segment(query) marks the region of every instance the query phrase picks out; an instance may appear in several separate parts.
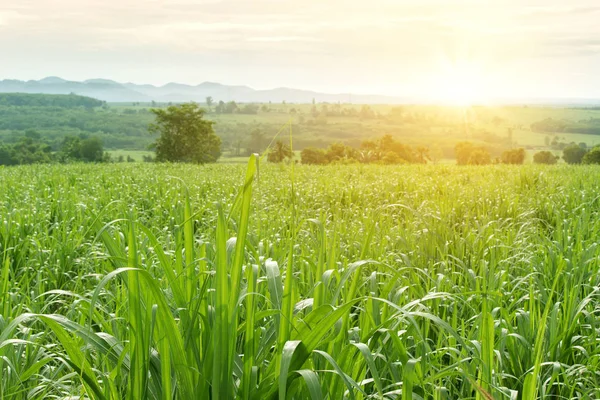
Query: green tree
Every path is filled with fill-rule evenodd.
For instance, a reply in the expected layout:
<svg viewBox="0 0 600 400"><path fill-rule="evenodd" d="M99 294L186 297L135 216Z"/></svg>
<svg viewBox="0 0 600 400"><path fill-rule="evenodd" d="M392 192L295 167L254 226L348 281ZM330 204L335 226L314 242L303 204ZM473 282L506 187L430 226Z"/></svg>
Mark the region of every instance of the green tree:
<svg viewBox="0 0 600 400"><path fill-rule="evenodd" d="M81 138L74 136L66 136L63 140L61 144L59 154L59 158L61 162L66 162L80 160L81 158Z"/></svg>
<svg viewBox="0 0 600 400"><path fill-rule="evenodd" d="M332 162L342 160L346 155L346 147L344 144L340 143L332 143L326 152L326 157L328 162Z"/></svg>
<svg viewBox="0 0 600 400"><path fill-rule="evenodd" d="M392 151L389 151L382 157L381 162L384 164L390 165L395 164L403 164L407 163L406 160L402 159L398 154Z"/></svg>
<svg viewBox="0 0 600 400"><path fill-rule="evenodd" d="M81 141L80 148L81 160L85 162L102 162L104 154L102 141L99 137L92 136Z"/></svg>
<svg viewBox="0 0 600 400"><path fill-rule="evenodd" d="M0 145L0 165L13 165L18 164L18 162L15 156L13 148L5 145Z"/></svg>
<svg viewBox="0 0 600 400"><path fill-rule="evenodd" d="M484 147L475 145L470 142L458 142L455 147L455 154L458 165L483 165L491 163L491 156L488 150Z"/></svg>
<svg viewBox="0 0 600 400"><path fill-rule="evenodd" d="M572 164L580 164L584 157L587 152L587 150L583 148L578 145L573 143L569 145L563 149L563 158L567 163Z"/></svg>
<svg viewBox="0 0 600 400"><path fill-rule="evenodd" d="M156 161L204 163L216 162L221 154L221 139L214 133L213 122L204 119L205 111L195 103L186 103L179 105L174 105L164 109L154 109L150 110L155 114L155 122L149 125L149 132L161 135L155 143Z"/></svg>
<svg viewBox="0 0 600 400"><path fill-rule="evenodd" d="M502 153L501 158L501 162L505 164L523 164L526 156L525 148L518 148L520 149L507 150Z"/></svg>
<svg viewBox="0 0 600 400"><path fill-rule="evenodd" d="M480 147L475 149L475 150L471 152L468 164L473 165L486 165L491 163L491 157L490 152L485 149Z"/></svg>
<svg viewBox="0 0 600 400"><path fill-rule="evenodd" d="M559 158L559 157L554 155L552 152L548 151L541 151L536 153L533 157L534 163L539 164L556 164Z"/></svg>
<svg viewBox="0 0 600 400"><path fill-rule="evenodd" d="M582 160L583 165L584 164L600 164L600 147L595 147L587 153L585 155Z"/></svg>
<svg viewBox="0 0 600 400"><path fill-rule="evenodd" d="M207 96L206 99L206 104L208 108L209 112L214 102L212 96Z"/></svg>
<svg viewBox="0 0 600 400"><path fill-rule="evenodd" d="M306 164L323 165L328 163L326 155L325 150L317 148L312 147L308 147L301 151L301 163Z"/></svg>
<svg viewBox="0 0 600 400"><path fill-rule="evenodd" d="M270 150L267 158L269 162L280 163L287 159L291 159L293 154L289 146L281 141L279 140L275 143L274 148Z"/></svg>

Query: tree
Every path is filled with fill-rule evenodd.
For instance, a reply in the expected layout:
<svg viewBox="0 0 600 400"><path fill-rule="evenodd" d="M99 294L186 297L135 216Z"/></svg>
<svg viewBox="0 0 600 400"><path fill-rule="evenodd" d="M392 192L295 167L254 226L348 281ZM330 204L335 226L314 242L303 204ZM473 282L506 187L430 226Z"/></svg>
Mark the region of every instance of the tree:
<svg viewBox="0 0 600 400"><path fill-rule="evenodd" d="M152 109L156 119L149 127L149 132L161 135L155 143L156 160L160 162L189 162L202 164L217 161L221 154L221 139L214 133L213 122L204 119L205 111L195 103L185 103L180 105L174 105L164 109Z"/></svg>
<svg viewBox="0 0 600 400"><path fill-rule="evenodd" d="M486 150L482 148L476 148L470 155L469 159L468 164L473 165L486 165L491 163L491 157L490 153Z"/></svg>
<svg viewBox="0 0 600 400"><path fill-rule="evenodd" d="M14 154L14 150L10 146L0 145L0 165L13 165L18 164L18 160L16 158Z"/></svg>
<svg viewBox="0 0 600 400"><path fill-rule="evenodd" d="M457 165L483 165L491 163L491 156L488 150L481 146L477 146L470 142L459 142L455 147L455 154L457 161Z"/></svg>
<svg viewBox="0 0 600 400"><path fill-rule="evenodd" d="M501 156L501 160L503 164L523 164L526 156L525 148L518 148L520 149L507 150L503 152Z"/></svg>
<svg viewBox="0 0 600 400"><path fill-rule="evenodd" d="M424 146L417 146L416 150L417 158L417 162L425 165L430 158L430 149Z"/></svg>
<svg viewBox="0 0 600 400"><path fill-rule="evenodd" d="M275 144L274 148L270 150L267 158L269 162L280 163L287 159L291 159L293 154L289 146L282 142L283 141L278 140Z"/></svg>
<svg viewBox="0 0 600 400"><path fill-rule="evenodd" d="M328 163L326 155L324 150L312 147L308 147L301 151L301 164L308 164L323 165Z"/></svg>
<svg viewBox="0 0 600 400"><path fill-rule="evenodd" d="M102 141L97 137L89 137L89 138L82 140L80 144L80 149L81 159L85 162L102 162L104 154Z"/></svg>
<svg viewBox="0 0 600 400"><path fill-rule="evenodd" d="M554 155L552 152L548 151L541 151L536 153L533 157L534 163L539 164L556 164L559 158L559 157Z"/></svg>
<svg viewBox="0 0 600 400"><path fill-rule="evenodd" d="M582 160L583 165L584 164L600 164L600 147L595 147L587 153L585 155Z"/></svg>
<svg viewBox="0 0 600 400"><path fill-rule="evenodd" d="M455 147L455 155L458 165L468 165L471 154L474 150L474 145L469 142L458 142Z"/></svg>
<svg viewBox="0 0 600 400"><path fill-rule="evenodd" d="M62 141L59 153L59 160L62 162L76 161L91 162L108 162L110 160L104 152L102 140L95 136L86 137L84 136L79 137L75 136L67 136Z"/></svg>
<svg viewBox="0 0 600 400"><path fill-rule="evenodd" d="M61 145L59 154L59 158L61 162L65 162L79 160L81 159L81 138L74 136L66 136L63 140Z"/></svg>
<svg viewBox="0 0 600 400"><path fill-rule="evenodd" d="M344 144L340 143L332 143L326 152L326 158L328 162L332 162L342 160L346 155L346 147Z"/></svg>
<svg viewBox="0 0 600 400"><path fill-rule="evenodd" d="M248 155L255 153L261 153L264 147L266 147L265 142L265 134L258 128L254 128L250 133L246 146L246 151Z"/></svg>
<svg viewBox="0 0 600 400"><path fill-rule="evenodd" d="M213 98L211 97L213 96L207 96L206 98L206 102L209 112L214 102Z"/></svg>
<svg viewBox="0 0 600 400"><path fill-rule="evenodd" d="M572 164L580 164L584 157L587 152L587 150L583 148L578 145L573 143L569 145L563 149L563 158L567 163Z"/></svg>
<svg viewBox="0 0 600 400"><path fill-rule="evenodd" d="M397 164L402 164L407 162L403 159L396 153L392 151L389 151L382 157L381 162L388 165Z"/></svg>

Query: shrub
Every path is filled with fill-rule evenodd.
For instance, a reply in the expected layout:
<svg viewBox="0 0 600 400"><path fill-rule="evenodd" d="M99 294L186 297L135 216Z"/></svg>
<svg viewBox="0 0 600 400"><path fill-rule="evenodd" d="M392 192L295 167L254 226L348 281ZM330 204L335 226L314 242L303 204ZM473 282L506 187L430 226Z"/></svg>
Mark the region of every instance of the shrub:
<svg viewBox="0 0 600 400"><path fill-rule="evenodd" d="M587 150L578 145L573 143L564 148L563 153L563 158L567 163L572 164L579 164L582 162L583 158L587 152Z"/></svg>
<svg viewBox="0 0 600 400"><path fill-rule="evenodd" d="M508 150L504 151L501 156L501 162L505 164L523 164L526 156L525 149L521 148L517 149Z"/></svg>
<svg viewBox="0 0 600 400"><path fill-rule="evenodd" d="M582 162L584 164L600 164L600 147L596 147L584 155Z"/></svg>
<svg viewBox="0 0 600 400"><path fill-rule="evenodd" d="M534 163L539 164L556 164L559 158L559 156L555 156L552 152L548 151L541 151L536 153L533 157Z"/></svg>

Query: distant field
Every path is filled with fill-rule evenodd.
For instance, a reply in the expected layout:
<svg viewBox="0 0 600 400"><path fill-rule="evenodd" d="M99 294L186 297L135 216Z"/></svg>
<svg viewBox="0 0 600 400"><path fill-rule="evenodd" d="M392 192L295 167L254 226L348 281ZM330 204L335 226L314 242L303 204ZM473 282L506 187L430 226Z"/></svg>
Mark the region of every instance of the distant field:
<svg viewBox="0 0 600 400"><path fill-rule="evenodd" d="M206 106L207 112L206 118L214 122L214 129L221 138L223 155L239 156L254 151L263 152L277 134L287 142L291 130L295 149L300 150L307 147L326 147L337 142L358 148L364 140L373 140L389 134L398 141L411 146L422 145L441 149L445 158L453 158L456 142L468 140L485 145L495 157L511 146L522 146L532 150L547 148L550 141L585 143L590 147L600 143L600 110L533 106L487 107L480 106L468 108L410 105L303 104L236 104ZM157 138L148 133L148 125L153 122L152 104L103 104L94 100L72 96L63 96L56 107L57 96L37 95L33 96L20 94L6 97L0 105L0 144L14 145L26 137L39 137L56 152L66 136L97 136L103 141L105 148L127 150L131 153L112 151L117 155L130 155L137 160L141 160L149 145ZM156 104L155 107L165 107L169 104Z"/></svg>

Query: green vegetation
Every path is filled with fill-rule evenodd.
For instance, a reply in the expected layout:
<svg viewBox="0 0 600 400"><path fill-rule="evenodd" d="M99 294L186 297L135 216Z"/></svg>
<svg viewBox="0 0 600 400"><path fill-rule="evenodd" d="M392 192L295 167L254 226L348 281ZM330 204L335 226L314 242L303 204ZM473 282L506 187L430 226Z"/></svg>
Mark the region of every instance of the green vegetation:
<svg viewBox="0 0 600 400"><path fill-rule="evenodd" d="M268 154L267 158L269 162L280 163L286 160L291 160L293 156L293 153L289 145L286 144L279 140L272 146L272 149L268 150Z"/></svg>
<svg viewBox="0 0 600 400"><path fill-rule="evenodd" d="M583 165L584 164L600 164L600 147L595 147L585 154L582 160Z"/></svg>
<svg viewBox="0 0 600 400"><path fill-rule="evenodd" d="M539 151L541 152L537 152L534 156L534 163L539 164L556 164L559 158L559 156L555 156L552 152L548 151Z"/></svg>
<svg viewBox="0 0 600 400"><path fill-rule="evenodd" d="M421 146L429 148L431 158L439 161L453 159L456 143L468 141L489 151L491 159L501 158L503 152L516 147L525 148L527 152L546 150L561 151L571 143L586 143L589 148L600 143L600 136L593 130L571 129L571 122L563 130L541 129L536 123L549 119L556 121L570 121L576 124L596 124L600 119L600 109L575 109L543 107L474 107L470 108L409 105L404 106L335 104L253 104L221 103L219 99L207 99L211 104L201 105L207 109L206 119L215 122L213 129L222 142L222 158L237 157L265 151L283 124L291 122L295 149L300 150L310 147L325 149L336 142L358 149L362 142L389 135L396 141L415 148ZM145 151L159 137L147 131L155 117L150 108L168 108L170 103L134 103L108 104L89 98L72 95L3 94L0 103L0 143L12 145L21 141L26 131L32 129L40 133L44 141L57 151L65 136L98 136L108 151Z"/></svg>
<svg viewBox="0 0 600 400"><path fill-rule="evenodd" d="M514 164L516 165L523 164L526 156L525 149L520 148L518 149L514 149L505 151L502 153L501 162L505 164Z"/></svg>
<svg viewBox="0 0 600 400"><path fill-rule="evenodd" d="M532 131L536 132L551 133L580 133L585 134L600 135L600 118L590 118L586 120L575 121L569 120L556 120L552 118L549 118L532 124L531 127Z"/></svg>
<svg viewBox="0 0 600 400"><path fill-rule="evenodd" d="M39 165L0 169L0 386L3 399L82 398L95 399L308 399L477 399L596 398L600 397L598 318L600 207L600 171L594 166L524 166L498 165L478 167L408 165L401 168L376 165L286 166L257 165L253 157L244 174L244 166L213 164L202 167L178 164Z"/></svg>
<svg viewBox="0 0 600 400"><path fill-rule="evenodd" d="M221 140L214 132L211 121L207 121L204 117L204 110L194 103L187 103L182 105L170 106L166 109L151 109L157 118L149 128L150 132L160 135L154 146L156 150L156 160L160 162L190 162L203 164L217 161L221 154Z"/></svg>
<svg viewBox="0 0 600 400"><path fill-rule="evenodd" d="M582 161L587 151L584 147L573 143L563 149L563 159L569 164L580 164Z"/></svg>
<svg viewBox="0 0 600 400"><path fill-rule="evenodd" d="M39 134L44 142L50 145L53 150L57 151L66 136L75 136L79 137L94 136L99 137L107 148L114 149L122 149L141 150L146 149L155 138L148 134L148 126L154 118L153 114L146 108L120 111L116 108L108 106L103 102L86 97L71 95L0 94L0 143L11 145L19 142L26 136L26 132L33 130Z"/></svg>
<svg viewBox="0 0 600 400"><path fill-rule="evenodd" d="M51 145L44 141L39 133L32 130L28 130L20 141L12 145L0 145L0 165L11 165L40 164L56 162L64 163L69 162L103 162L112 161L110 155L104 152L102 142L97 136L87 137L65 136L57 152L53 153Z"/></svg>

